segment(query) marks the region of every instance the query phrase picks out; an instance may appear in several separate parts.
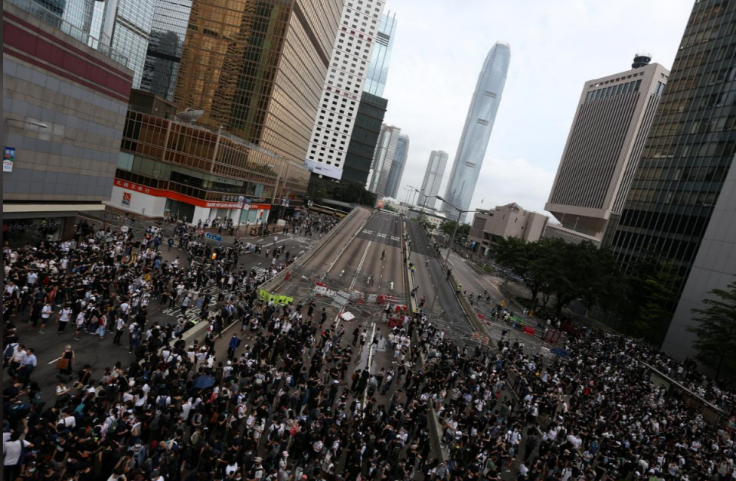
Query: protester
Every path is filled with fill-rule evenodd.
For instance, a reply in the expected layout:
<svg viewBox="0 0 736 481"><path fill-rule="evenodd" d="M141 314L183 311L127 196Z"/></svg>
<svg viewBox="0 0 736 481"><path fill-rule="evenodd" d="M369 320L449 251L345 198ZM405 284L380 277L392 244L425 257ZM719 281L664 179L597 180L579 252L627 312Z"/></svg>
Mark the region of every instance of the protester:
<svg viewBox="0 0 736 481"><path fill-rule="evenodd" d="M111 344L128 342L136 360L129 365L109 360L105 369L77 368L72 344L61 353L60 380L46 405L38 387L30 378L37 361L33 350L22 346L11 328L6 338L16 344L6 354L16 379L3 392L5 478L69 480L214 481L226 480L295 481L431 480L476 481L520 479L584 480L657 478L671 480L727 479L734 476L733 434L724 426L712 426L673 392L649 382L643 362L658 368L730 415L736 403L732 392L702 377L692 363L677 363L658 352L624 337L580 329L563 340L568 357L546 359L505 338L491 346L455 342L421 313L390 330L377 309L378 335L367 339L368 326L335 326L335 313L307 297L283 306L259 299L259 285L289 265L284 261L262 272L237 266L241 257L261 250L257 242L217 248L205 245L191 228L178 225L173 236L187 261L164 262L153 230L142 240L129 233L81 228L74 242L42 242L36 247L15 251L5 246L6 277L21 288L5 290L14 320L31 322L33 302L70 309L68 320L78 322L74 336L115 331ZM307 214L287 226L294 233L323 235L335 221ZM203 339L185 342L183 334L197 322L209 323ZM170 312L174 323L150 322L152 310ZM381 369L365 369L366 351L381 358ZM31 297L24 312L19 293L26 286ZM50 267L54 259L67 259L64 269ZM232 226L222 219L216 226Z"/></svg>

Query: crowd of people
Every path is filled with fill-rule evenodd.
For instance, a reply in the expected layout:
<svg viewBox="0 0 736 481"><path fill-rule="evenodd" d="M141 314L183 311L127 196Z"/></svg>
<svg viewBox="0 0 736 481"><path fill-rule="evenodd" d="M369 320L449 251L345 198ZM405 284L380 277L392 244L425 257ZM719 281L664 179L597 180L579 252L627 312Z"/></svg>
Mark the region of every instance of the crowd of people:
<svg viewBox="0 0 736 481"><path fill-rule="evenodd" d="M5 358L11 381L3 391L4 479L70 481L216 481L227 480L272 481L434 481L651 479L695 481L735 479L733 435L727 424L711 424L676 393L650 382L645 362L680 380L731 415L736 401L732 393L701 376L692 363L676 363L660 353L625 337L586 330L565 340L566 357L543 359L505 336L493 347L452 342L421 313L391 329L381 325L387 341L379 356L390 356L387 368L367 369L364 363L368 326L358 324L348 337L345 325L333 324L333 316L309 298L281 306L260 300L256 288L265 278L238 265L243 253L259 254L259 244L238 244L220 251L191 240L186 246L194 262L186 267L177 259L167 263L153 240L111 230L99 238L93 228L81 224L76 239L66 242L42 242L33 248L13 249L5 245ZM98 372L77 363L71 343L61 354L56 392L44 394L33 377L34 350L23 345L23 329L47 330L54 326L58 336L94 335L127 345L136 358L132 363L115 362ZM294 232L322 234L335 224L326 218L306 215L289 226ZM204 340L184 340L190 310L209 323ZM181 310L178 322L162 324L149 320L149 311L166 308ZM264 253L277 261L272 273L288 264L285 251L277 249Z"/></svg>

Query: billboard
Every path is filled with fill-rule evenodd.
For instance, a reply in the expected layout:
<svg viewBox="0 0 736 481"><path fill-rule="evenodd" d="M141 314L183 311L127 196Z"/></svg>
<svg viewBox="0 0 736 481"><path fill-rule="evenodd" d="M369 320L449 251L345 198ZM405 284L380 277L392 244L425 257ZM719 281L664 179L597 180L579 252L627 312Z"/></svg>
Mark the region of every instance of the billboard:
<svg viewBox="0 0 736 481"><path fill-rule="evenodd" d="M306 160L305 165L309 171L315 174L339 180L341 180L343 172L342 169L312 160Z"/></svg>
<svg viewBox="0 0 736 481"><path fill-rule="evenodd" d="M3 172L12 172L14 164L16 151L15 148L9 147L4 147L3 166Z"/></svg>

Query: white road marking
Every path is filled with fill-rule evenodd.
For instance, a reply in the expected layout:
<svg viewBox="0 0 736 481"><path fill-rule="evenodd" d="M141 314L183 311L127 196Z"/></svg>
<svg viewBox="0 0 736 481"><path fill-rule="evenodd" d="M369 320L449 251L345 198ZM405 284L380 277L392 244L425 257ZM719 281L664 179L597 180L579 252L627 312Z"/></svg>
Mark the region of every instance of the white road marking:
<svg viewBox="0 0 736 481"><path fill-rule="evenodd" d="M57 358L48 363L48 365L54 364L55 363L62 358L60 357Z"/></svg>
<svg viewBox="0 0 736 481"><path fill-rule="evenodd" d="M351 239L347 242L333 262L330 265L322 278L323 280L331 270L347 248L352 242L361 232L372 216L369 216L361 225Z"/></svg>
<svg viewBox="0 0 736 481"><path fill-rule="evenodd" d="M353 280L350 286L351 291L354 287L357 281L358 276L361 271L371 245L372 245L372 241L370 241L366 248L366 249L359 265Z"/></svg>

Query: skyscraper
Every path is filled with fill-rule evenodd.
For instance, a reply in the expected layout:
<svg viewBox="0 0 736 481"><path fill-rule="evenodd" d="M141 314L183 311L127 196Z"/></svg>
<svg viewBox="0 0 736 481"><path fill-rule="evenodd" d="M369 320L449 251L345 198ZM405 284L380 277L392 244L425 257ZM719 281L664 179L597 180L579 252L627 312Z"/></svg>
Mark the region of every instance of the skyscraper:
<svg viewBox="0 0 736 481"><path fill-rule="evenodd" d="M383 14L372 50L368 73L364 86L343 166L342 180L359 184L365 186L370 175L372 163L378 140L388 104L388 100L382 97L386 83L392 46L396 28L395 16Z"/></svg>
<svg viewBox="0 0 736 481"><path fill-rule="evenodd" d="M599 246L611 214L620 214L662 94L669 74L668 70L658 64L649 64L650 57L638 55L632 69L590 81L585 83L553 186L545 209L550 212L561 222L561 226L549 225L544 236L561 238L571 242L591 241Z"/></svg>
<svg viewBox="0 0 736 481"><path fill-rule="evenodd" d="M736 9L736 2L723 3L713 0L704 0L695 4L674 63L671 74L647 140L622 213L613 229L609 229L611 246L626 271L643 254L655 251L660 259L674 263L678 268L684 285L733 160L736 147L736 92L731 88L736 77L736 64L733 53L736 48L736 33L732 32L731 22ZM707 26L708 40L704 42L695 34ZM698 65L692 66L692 55L696 55ZM701 54L712 49L713 55Z"/></svg>
<svg viewBox="0 0 736 481"><path fill-rule="evenodd" d="M449 203L463 210L468 210L478 179L502 96L510 62L510 49L507 43L497 42L489 52L483 65L468 113L447 188L445 198ZM446 203L443 207L444 212L453 218L458 212Z"/></svg>
<svg viewBox="0 0 736 481"><path fill-rule="evenodd" d="M371 175L369 179L368 190L376 194L379 199L385 197L386 189L388 178L398 142L401 132L400 128L383 124L374 156Z"/></svg>
<svg viewBox="0 0 736 481"><path fill-rule="evenodd" d="M341 181L356 183L362 187L366 186L370 174L373 159L388 104L388 100L363 91L349 144Z"/></svg>
<svg viewBox="0 0 736 481"><path fill-rule="evenodd" d="M381 15L381 20L377 35L376 41L372 52L369 71L364 87L364 91L382 98L386 84L397 23L395 16L389 13Z"/></svg>
<svg viewBox="0 0 736 481"><path fill-rule="evenodd" d="M731 179L736 148L736 91L733 87L736 76L736 33L733 28L736 5L733 1L702 0L695 3L675 59L671 74L647 140L620 218L614 219L604 240L618 257L624 271L631 272L631 268L643 255L652 255L677 267L681 279L672 286L682 292L686 283L683 301L677 311L664 345L668 352L677 356L692 354L691 339L684 326L693 317L687 308L702 300L694 298L713 288L724 287L733 279L736 230L729 198L735 195L725 188L727 176Z"/></svg>
<svg viewBox="0 0 736 481"><path fill-rule="evenodd" d="M332 50L329 71L322 90L320 106L317 111L306 160L307 166L316 174L339 180L341 179L348 146L369 66L369 59L375 44L381 10L384 4L383 0L364 0L359 3L347 2L342 11L341 26Z"/></svg>
<svg viewBox="0 0 736 481"><path fill-rule="evenodd" d="M180 109L190 108L205 111L198 123L224 129L245 140L302 164L306 155L342 12L343 0L285 0L268 2L255 0L193 0L192 9L173 100Z"/></svg>
<svg viewBox="0 0 736 481"><path fill-rule="evenodd" d="M421 189L422 194L419 195L419 205L429 208L434 208L436 204L437 199L435 198L439 193L440 188L446 167L449 156L445 151L432 151L430 157L422 184Z"/></svg>
<svg viewBox="0 0 736 481"><path fill-rule="evenodd" d="M394 155L393 160L387 181L385 196L388 197L396 198L406 165L409 150L410 140L407 135L400 135L397 144Z"/></svg>
<svg viewBox="0 0 736 481"><path fill-rule="evenodd" d="M141 84L148 48L154 13L154 3L150 0L108 0L104 3L96 2L95 7L95 14L92 22L93 36L97 36L102 43L123 54L127 59L127 66L134 71L133 88L138 89ZM101 27L99 35L95 35L97 26Z"/></svg>
<svg viewBox="0 0 736 481"><path fill-rule="evenodd" d="M154 0L154 12L150 36L140 89L170 100L173 100L185 38L187 33L192 4L192 0Z"/></svg>

